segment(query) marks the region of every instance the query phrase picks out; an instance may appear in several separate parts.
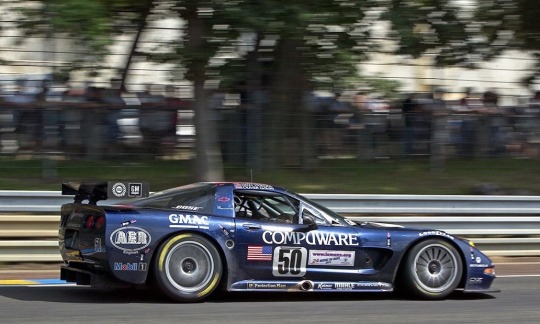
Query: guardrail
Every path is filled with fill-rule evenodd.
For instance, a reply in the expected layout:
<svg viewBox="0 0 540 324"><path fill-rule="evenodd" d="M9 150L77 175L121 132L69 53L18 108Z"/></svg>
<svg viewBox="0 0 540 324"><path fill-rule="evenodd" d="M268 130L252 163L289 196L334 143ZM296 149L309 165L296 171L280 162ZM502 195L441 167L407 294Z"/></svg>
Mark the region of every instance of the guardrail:
<svg viewBox="0 0 540 324"><path fill-rule="evenodd" d="M410 226L434 228L446 231L451 234L470 238L489 256L540 256L540 196L479 196L367 195L305 194L305 196L353 219L363 221L386 222ZM61 204L71 202L73 198L54 191L0 191L0 262L61 262L56 238L58 233L59 211ZM108 199L107 204L115 202Z"/></svg>

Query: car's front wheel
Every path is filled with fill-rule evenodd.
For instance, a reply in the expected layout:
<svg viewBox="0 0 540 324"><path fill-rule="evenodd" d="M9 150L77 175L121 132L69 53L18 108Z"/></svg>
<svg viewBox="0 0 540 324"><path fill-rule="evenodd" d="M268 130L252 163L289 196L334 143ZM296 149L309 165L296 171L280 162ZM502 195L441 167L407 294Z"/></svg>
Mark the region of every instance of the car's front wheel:
<svg viewBox="0 0 540 324"><path fill-rule="evenodd" d="M211 294L218 285L222 274L222 263L219 253L213 244L201 236L189 233L184 233L172 237L162 244L157 253L154 272L156 276L156 280L159 286L167 295L176 300L182 302L193 302L202 300Z"/></svg>
<svg viewBox="0 0 540 324"><path fill-rule="evenodd" d="M404 288L415 296L425 299L438 299L445 298L457 288L460 282L463 271L463 264L460 256L456 249L449 242L439 239L429 239L414 246L408 253L403 270Z"/></svg>

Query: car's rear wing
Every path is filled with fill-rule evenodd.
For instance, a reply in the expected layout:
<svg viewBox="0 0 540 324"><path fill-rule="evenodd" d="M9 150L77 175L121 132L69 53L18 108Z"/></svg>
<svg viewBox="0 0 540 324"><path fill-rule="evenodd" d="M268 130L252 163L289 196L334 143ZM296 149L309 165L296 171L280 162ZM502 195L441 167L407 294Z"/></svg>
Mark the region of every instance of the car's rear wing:
<svg viewBox="0 0 540 324"><path fill-rule="evenodd" d="M89 204L95 204L101 200L105 200L109 198L132 198L149 197L149 186L147 182L126 182L118 181L114 182L97 181L93 182L84 182L80 183L70 182L62 183L62 195L74 195L74 203L81 203L87 199Z"/></svg>

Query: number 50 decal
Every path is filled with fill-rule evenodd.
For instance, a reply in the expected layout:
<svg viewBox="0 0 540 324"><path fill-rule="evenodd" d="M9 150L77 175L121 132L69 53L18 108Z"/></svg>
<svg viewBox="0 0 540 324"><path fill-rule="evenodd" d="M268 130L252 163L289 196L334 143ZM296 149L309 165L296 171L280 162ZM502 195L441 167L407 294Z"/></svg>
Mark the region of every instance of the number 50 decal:
<svg viewBox="0 0 540 324"><path fill-rule="evenodd" d="M272 274L275 276L303 276L306 272L307 254L307 250L303 247L287 247L281 246L274 249Z"/></svg>

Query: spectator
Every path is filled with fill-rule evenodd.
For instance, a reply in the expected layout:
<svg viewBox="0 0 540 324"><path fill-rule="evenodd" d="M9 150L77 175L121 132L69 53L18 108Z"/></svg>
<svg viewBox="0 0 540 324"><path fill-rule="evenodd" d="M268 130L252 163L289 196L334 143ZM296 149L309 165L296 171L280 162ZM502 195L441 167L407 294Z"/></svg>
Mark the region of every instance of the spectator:
<svg viewBox="0 0 540 324"><path fill-rule="evenodd" d="M529 101L525 109L521 124L524 126L524 135L523 152L526 157L532 157L537 156L540 152L540 91L536 91L533 97Z"/></svg>
<svg viewBox="0 0 540 324"><path fill-rule="evenodd" d="M62 93L61 102L62 100L62 112L60 132L60 139L61 147L64 149L65 153L71 156L76 156L80 154L84 151L83 146L83 137L82 130L84 121L83 118L83 112L80 106L86 101L85 96L85 89L73 89L70 85L66 85L66 89Z"/></svg>
<svg viewBox="0 0 540 324"><path fill-rule="evenodd" d="M445 157L445 144L448 137L447 128L447 119L448 111L444 98L445 90L441 88L436 88L433 93L432 99L429 106L429 110L431 117L431 134L430 157L431 166L432 170L438 170L442 169Z"/></svg>
<svg viewBox="0 0 540 324"><path fill-rule="evenodd" d="M415 153L416 131L416 127L415 118L419 111L419 107L414 94L409 94L403 102L402 105L402 110L404 125L404 132L405 154L410 155Z"/></svg>
<svg viewBox="0 0 540 324"><path fill-rule="evenodd" d="M40 152L42 148L44 142L45 134L45 121L44 119L47 107L47 98L50 93L50 85L48 80L42 80L40 90L36 97L36 105L33 107L31 115L32 122L31 122L34 126L32 131L32 141L34 145L33 152Z"/></svg>
<svg viewBox="0 0 540 324"><path fill-rule="evenodd" d="M144 152L153 158L155 158L163 154L163 139L170 129L170 119L169 112L166 108L166 103L163 96L154 94L154 86L146 85L145 90L137 95L141 104L141 108L139 116L141 133L143 137L143 146Z"/></svg>
<svg viewBox="0 0 540 324"><path fill-rule="evenodd" d="M506 122L504 114L498 103L499 98L496 92L490 90L483 93L482 100L483 105L480 111L487 118L486 122L488 133L487 146L488 154L491 156L498 155L506 151L506 132L505 130Z"/></svg>
<svg viewBox="0 0 540 324"><path fill-rule="evenodd" d="M107 112L103 108L103 95L104 89L92 86L86 88L85 101L82 105L82 123L81 132L83 135L83 144L85 147L86 158L92 160L99 160L103 159L105 148L107 141Z"/></svg>
<svg viewBox="0 0 540 324"><path fill-rule="evenodd" d="M177 143L178 117L182 110L189 108L189 103L185 100L180 99L176 95L176 87L173 85L167 85L165 88L165 109L164 113L166 116L167 124L164 130L164 146L165 154L171 154Z"/></svg>
<svg viewBox="0 0 540 324"><path fill-rule="evenodd" d="M108 145L107 150L110 155L118 152L118 146L120 138L120 130L118 125L118 121L122 109L125 108L125 102L122 97L121 79L117 78L112 78L110 82L111 86L109 89L104 89L102 98L102 102L105 104L102 108L106 111L106 121Z"/></svg>
<svg viewBox="0 0 540 324"><path fill-rule="evenodd" d="M477 140L477 126L478 128L477 116L478 110L481 106L481 102L479 98L474 95L471 88L466 88L464 97L460 101L458 111L461 115L461 124L459 130L458 154L462 157L466 158L470 158L474 157Z"/></svg>
<svg viewBox="0 0 540 324"><path fill-rule="evenodd" d="M12 95L5 98L5 102L13 108L13 116L15 127L15 131L17 135L18 151L31 151L34 145L34 139L37 120L34 115L34 112L36 100L36 96L30 93L27 88L27 81L23 79L18 79L16 82L16 90Z"/></svg>
<svg viewBox="0 0 540 324"><path fill-rule="evenodd" d="M328 120L327 125L329 128L325 130L327 149L330 156L336 156L342 151L344 138L349 124L349 120L352 114L352 110L351 103L344 98L340 92L336 92L328 107L327 116Z"/></svg>

